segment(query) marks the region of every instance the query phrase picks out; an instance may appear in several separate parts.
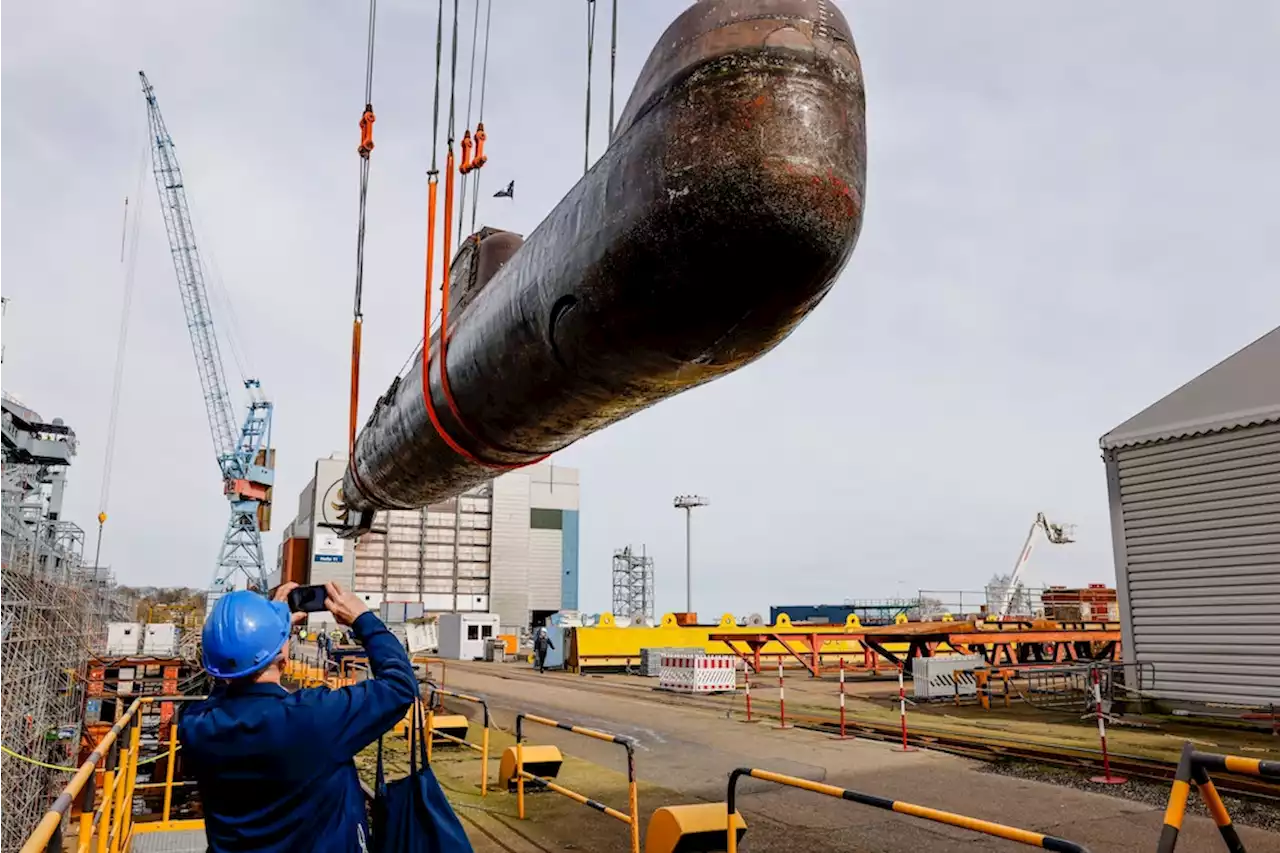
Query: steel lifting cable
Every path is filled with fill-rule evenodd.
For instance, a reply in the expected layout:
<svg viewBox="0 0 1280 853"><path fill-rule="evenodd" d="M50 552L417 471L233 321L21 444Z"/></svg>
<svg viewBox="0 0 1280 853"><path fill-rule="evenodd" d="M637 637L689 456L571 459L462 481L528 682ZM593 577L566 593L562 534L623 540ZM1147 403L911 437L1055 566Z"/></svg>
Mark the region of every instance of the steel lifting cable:
<svg viewBox="0 0 1280 853"><path fill-rule="evenodd" d="M590 159L591 88L595 26L596 18L596 5L595 0L587 0L587 65L585 111L584 175L588 172Z"/></svg>
<svg viewBox="0 0 1280 853"><path fill-rule="evenodd" d="M458 409L448 382L447 362L452 222L454 198L456 111L456 92L458 45L458 22L459 0L454 0L451 45L451 64L444 196L441 301L441 320L438 334L440 383L447 404L458 425L476 444L485 445L467 426ZM432 302L432 289L429 285L430 272L425 295L424 316L424 340L422 346L422 389L424 405L431 424L441 438L453 451L474 464L494 470L512 470L544 460L549 454L542 454L526 462L512 464L491 462L478 458L455 440L444 428L436 411L430 385L430 366ZM428 242L428 261L434 244L432 237ZM434 205L428 217L434 225ZM437 96L435 114L438 120L439 100ZM440 74L437 63L437 93Z"/></svg>
<svg viewBox="0 0 1280 853"><path fill-rule="evenodd" d="M474 89L480 6L479 0L474 3L473 26L473 35L470 56L470 65L466 117L464 127L464 135L461 143L462 153L462 161L460 167L460 197L457 236L458 241L461 246L464 223L462 212L466 207L468 177L475 167L471 152L473 143L470 129L471 124Z"/></svg>
<svg viewBox="0 0 1280 853"><path fill-rule="evenodd" d="M609 122L607 138L607 144L612 142L615 124L615 89L616 73L617 39L618 30L617 25L618 0L613 0L611 10L611 35L610 58L609 103Z"/></svg>
<svg viewBox="0 0 1280 853"><path fill-rule="evenodd" d="M427 228L425 267L424 306L422 350L422 382L424 397L434 425L435 421L430 401L429 380L429 353L431 336L433 276L439 172L437 158L440 110L440 89L443 37L443 18L444 0L438 0L438 9L431 151L431 166L428 173Z"/></svg>
<svg viewBox="0 0 1280 853"><path fill-rule="evenodd" d="M491 22L492 0L487 0L486 9L486 19L481 78L481 87L476 138L475 176L474 180L470 230L475 234L478 203L482 173L481 167L488 161L483 149L486 136L484 128L484 112L487 83L487 65L488 65Z"/></svg>
<svg viewBox="0 0 1280 853"><path fill-rule="evenodd" d="M377 0L370 0L369 8L365 89L365 105L359 124L361 136L357 151L360 157L360 181L356 271L354 294L350 392L349 431L349 455L354 469L354 453L357 428L362 328L362 298L367 197L370 160L370 154L374 147L373 128L375 117L372 105L372 93L375 39L376 9Z"/></svg>

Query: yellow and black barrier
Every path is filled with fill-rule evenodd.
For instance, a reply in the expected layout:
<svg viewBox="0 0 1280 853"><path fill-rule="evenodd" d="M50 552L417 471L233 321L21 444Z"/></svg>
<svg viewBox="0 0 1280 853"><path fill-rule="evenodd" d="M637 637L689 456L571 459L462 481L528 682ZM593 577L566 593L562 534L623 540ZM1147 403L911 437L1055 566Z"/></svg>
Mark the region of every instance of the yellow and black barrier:
<svg viewBox="0 0 1280 853"><path fill-rule="evenodd" d="M892 800L786 775L753 768L737 768L730 774L726 802L726 843L724 849L729 853L737 853L737 843L740 832L735 805L737 781L743 776L795 788L965 829L1031 846L1061 853L1089 853L1086 848L1074 842L1052 836L904 802Z"/></svg>
<svg viewBox="0 0 1280 853"><path fill-rule="evenodd" d="M526 783L547 789L596 810L629 826L631 853L640 853L640 844L637 785L635 767L634 742L630 738L558 721L530 714L521 713L516 716L516 744L514 750L514 778L516 782L518 815L521 820L525 818L524 799ZM526 770L526 751L543 750L547 748L532 746L526 747L523 741L523 728L526 721L549 727L560 729L591 738L620 745L626 749L627 765L629 812L625 813L552 782L545 777ZM503 767L503 779L509 779L510 765L504 754ZM534 755L527 766L535 767L537 761L547 760L550 756ZM557 770L559 750L555 750Z"/></svg>
<svg viewBox="0 0 1280 853"><path fill-rule="evenodd" d="M1174 853L1193 782L1211 814L1230 853L1245 853L1245 849L1235 829L1229 814L1209 775L1209 770L1270 778L1280 778L1280 762L1220 754L1197 752L1189 741L1184 746L1176 772L1165 814L1164 823L1158 845L1158 853Z"/></svg>
<svg viewBox="0 0 1280 853"><path fill-rule="evenodd" d="M479 696L445 690L429 682L426 721L426 741L429 761L431 757L433 742L436 738L477 751L481 756L481 796L487 796L487 787L490 735L490 712L486 700ZM482 708L482 721L481 742L477 744L466 740L470 722L462 715L436 715L437 700L444 696L477 704ZM461 728L461 736L456 732Z"/></svg>

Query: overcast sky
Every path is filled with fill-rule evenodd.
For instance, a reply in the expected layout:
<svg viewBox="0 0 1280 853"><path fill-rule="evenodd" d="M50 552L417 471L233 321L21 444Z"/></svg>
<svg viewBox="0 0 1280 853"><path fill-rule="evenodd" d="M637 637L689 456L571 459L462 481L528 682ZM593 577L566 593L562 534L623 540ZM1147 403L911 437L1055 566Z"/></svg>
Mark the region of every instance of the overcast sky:
<svg viewBox="0 0 1280 853"><path fill-rule="evenodd" d="M866 218L857 252L830 296L784 345L745 370L644 412L553 457L582 471L582 607L608 609L610 554L629 542L656 557L659 608L683 606L684 526L672 495L696 491L712 500L694 519L695 608L707 614L942 589L978 589L995 572L1009 570L1035 512L1079 525L1076 545L1039 548L1031 570L1036 583L1114 582L1099 435L1275 326L1280 316L1279 6L1273 2L911 3L842 3L866 71L869 153ZM361 2L63 2L3 4L3 197L4 387L48 418L64 417L82 441L70 476L69 517L92 529L98 504L123 278L119 255L122 198L134 194L146 115L135 72L146 69L178 147L204 250L222 275L250 365L276 404L277 502L269 558L318 457L345 446L351 292L354 274L359 116L363 103L366 6ZM153 185L146 174L137 276L104 556L125 583L207 585L227 515ZM362 420L420 337L425 176L429 160L435 3L381 0L374 95L378 118L369 197ZM586 5L580 0L494 1L481 223L528 234L581 175ZM624 101L648 52L684 0L620 0L617 98ZM595 87L595 154L606 138L608 3L601 0ZM474 0L462 0L463 78ZM518 182L515 202L488 198L511 178ZM239 374L226 347L228 379Z"/></svg>

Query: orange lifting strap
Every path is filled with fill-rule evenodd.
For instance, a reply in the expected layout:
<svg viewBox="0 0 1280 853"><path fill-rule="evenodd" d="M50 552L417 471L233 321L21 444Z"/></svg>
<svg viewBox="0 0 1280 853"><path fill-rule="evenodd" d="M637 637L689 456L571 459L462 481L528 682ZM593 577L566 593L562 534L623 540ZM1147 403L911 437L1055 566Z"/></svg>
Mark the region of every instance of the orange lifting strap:
<svg viewBox="0 0 1280 853"><path fill-rule="evenodd" d="M472 463L497 471L515 470L541 461L551 454L544 454L526 462L514 463L496 463L479 458L470 452L445 431L436 412L430 389L430 331L432 295L430 266L434 249L434 234L436 187L433 180L429 185L428 237L428 266L424 316L424 346L422 360L422 380L424 404L430 421L438 434L452 450ZM451 144L447 150L443 224L442 303L439 336L439 366L441 387L450 411L463 431L476 443L484 446L485 442L473 433L466 425L455 402L449 385L447 371L448 309L450 294L450 264L455 162L453 149Z"/></svg>

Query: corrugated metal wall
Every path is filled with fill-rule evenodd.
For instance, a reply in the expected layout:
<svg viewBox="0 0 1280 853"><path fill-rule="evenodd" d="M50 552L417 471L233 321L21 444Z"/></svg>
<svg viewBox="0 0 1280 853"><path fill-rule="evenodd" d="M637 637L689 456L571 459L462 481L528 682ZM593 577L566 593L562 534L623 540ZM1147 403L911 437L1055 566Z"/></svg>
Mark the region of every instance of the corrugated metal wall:
<svg viewBox="0 0 1280 853"><path fill-rule="evenodd" d="M1152 665L1155 695L1171 699L1262 705L1280 702L1280 423L1111 450L1105 451L1126 661Z"/></svg>
<svg viewBox="0 0 1280 853"><path fill-rule="evenodd" d="M361 538L355 550L355 588L358 593L378 596L377 601L420 601L427 612L486 609L489 603L490 541L492 522L490 490L488 485L478 487L459 497L419 510L392 510L378 514L374 529Z"/></svg>
<svg viewBox="0 0 1280 853"><path fill-rule="evenodd" d="M494 527L491 570L492 591L490 612L499 614L504 629L528 625L528 569L527 560L530 544L530 476L527 469L506 473L493 482L493 517Z"/></svg>

